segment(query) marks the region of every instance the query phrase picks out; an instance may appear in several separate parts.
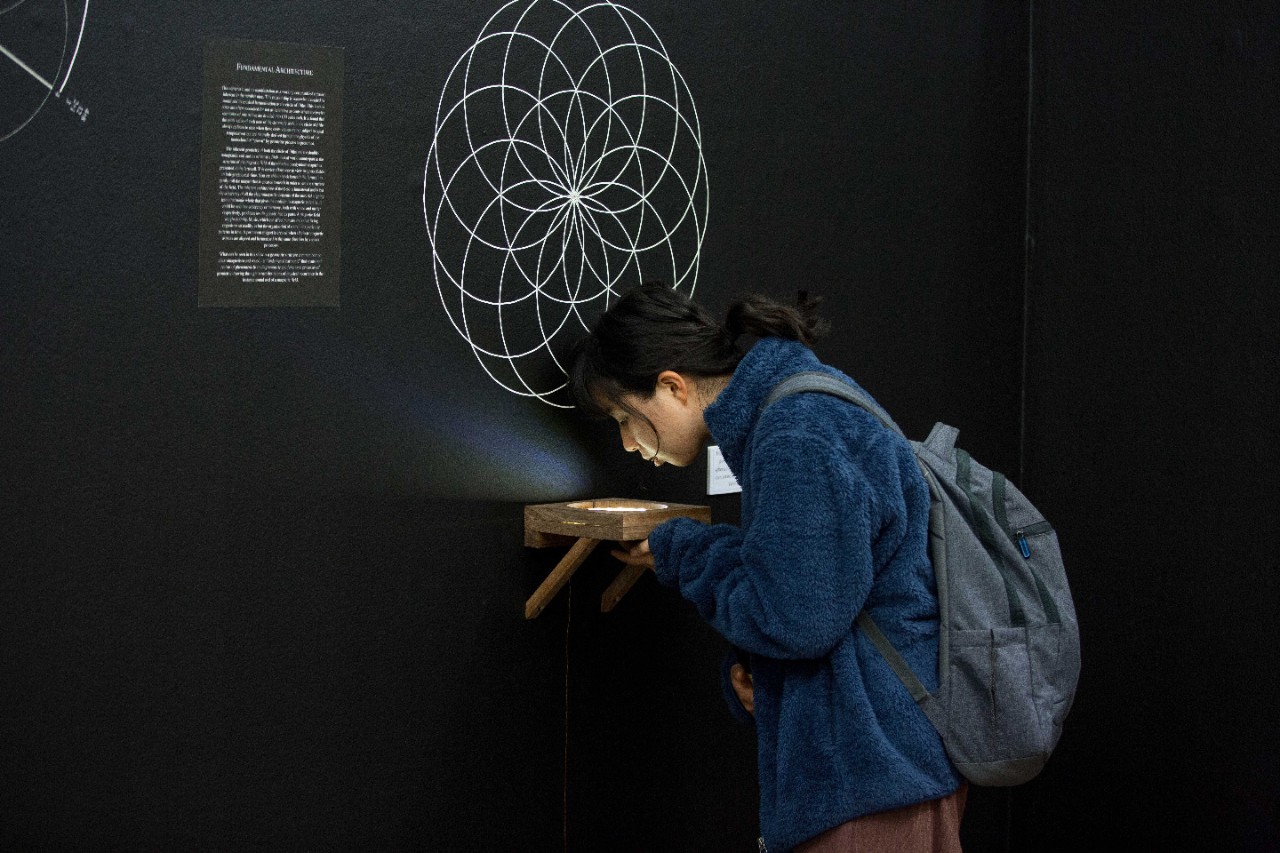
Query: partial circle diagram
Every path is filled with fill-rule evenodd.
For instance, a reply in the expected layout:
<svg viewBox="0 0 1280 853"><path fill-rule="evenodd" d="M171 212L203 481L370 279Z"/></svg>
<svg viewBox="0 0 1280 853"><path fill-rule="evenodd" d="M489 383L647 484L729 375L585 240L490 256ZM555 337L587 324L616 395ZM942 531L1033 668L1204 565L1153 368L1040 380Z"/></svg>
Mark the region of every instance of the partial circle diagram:
<svg viewBox="0 0 1280 853"><path fill-rule="evenodd" d="M0 142L7 140L26 127L49 102L58 100L70 78L83 34L88 12L88 0L69 5L67 0L0 0Z"/></svg>
<svg viewBox="0 0 1280 853"><path fill-rule="evenodd" d="M692 294L707 220L709 192L698 117L690 91L653 28L635 12L617 3L515 0L499 8L449 72L436 114L434 136L424 171L423 206L438 293L450 320L492 379L515 394L536 397L552 406L565 406L557 396L565 386L564 351L617 296L641 281L660 281Z"/></svg>

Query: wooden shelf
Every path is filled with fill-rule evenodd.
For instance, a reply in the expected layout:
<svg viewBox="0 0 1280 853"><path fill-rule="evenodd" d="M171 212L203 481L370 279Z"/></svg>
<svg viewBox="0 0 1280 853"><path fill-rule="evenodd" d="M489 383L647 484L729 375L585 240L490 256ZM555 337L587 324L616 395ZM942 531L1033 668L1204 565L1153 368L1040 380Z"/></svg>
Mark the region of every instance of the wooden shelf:
<svg viewBox="0 0 1280 853"><path fill-rule="evenodd" d="M601 541L631 542L645 539L658 524L677 517L688 517L710 524L709 506L668 503L618 498L595 499L530 505L525 506L525 546L530 547L570 547L568 552L525 603L525 619L535 619L568 581ZM602 595L601 612L609 612L644 573L643 567L626 566Z"/></svg>

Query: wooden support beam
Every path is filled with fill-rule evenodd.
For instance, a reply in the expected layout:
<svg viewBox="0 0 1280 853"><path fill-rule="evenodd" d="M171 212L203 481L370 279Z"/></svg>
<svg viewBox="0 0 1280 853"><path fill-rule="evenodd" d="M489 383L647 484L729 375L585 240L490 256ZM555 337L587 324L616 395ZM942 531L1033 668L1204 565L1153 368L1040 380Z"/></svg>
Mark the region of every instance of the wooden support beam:
<svg viewBox="0 0 1280 853"><path fill-rule="evenodd" d="M648 569L647 567L627 565L604 592L601 599L601 612L610 612L637 581Z"/></svg>
<svg viewBox="0 0 1280 853"><path fill-rule="evenodd" d="M580 538L573 545L569 551L526 602L525 611L525 619L535 619L551 600L569 580L601 540L588 538Z"/></svg>

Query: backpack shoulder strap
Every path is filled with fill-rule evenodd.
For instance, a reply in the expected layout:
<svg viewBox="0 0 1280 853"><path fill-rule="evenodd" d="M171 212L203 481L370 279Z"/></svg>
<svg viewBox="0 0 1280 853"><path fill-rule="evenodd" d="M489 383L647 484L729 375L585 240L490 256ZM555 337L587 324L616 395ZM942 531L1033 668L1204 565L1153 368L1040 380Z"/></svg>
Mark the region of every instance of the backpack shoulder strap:
<svg viewBox="0 0 1280 853"><path fill-rule="evenodd" d="M887 413L866 395L848 383L830 374L816 371L804 371L792 375L775 386L765 400L761 407L762 411L779 398L801 392L817 392L829 394L855 404L872 414L887 428L905 437L902 431Z"/></svg>
<svg viewBox="0 0 1280 853"><path fill-rule="evenodd" d="M856 622L880 653L884 660L907 689L913 699L940 733L945 731L946 720L937 698L927 690L911 667L880 629L871 616L863 609L856 618Z"/></svg>
<svg viewBox="0 0 1280 853"><path fill-rule="evenodd" d="M905 439L905 435L889 415L866 395L848 383L830 374L814 371L804 371L791 376L776 385L761 406L761 410L782 397L801 392L817 392L829 394L859 406L877 418L881 424ZM939 731L943 731L944 719L936 697L930 694L921 681L867 611L863 610L857 615L856 622L906 688L916 703ZM939 424L929 438L935 445L942 446L955 440L955 429ZM916 461L933 495L941 491L934 475L917 455ZM944 630L940 630L940 654L948 642ZM930 512L931 539L935 521L935 511ZM940 615L943 604L940 598Z"/></svg>

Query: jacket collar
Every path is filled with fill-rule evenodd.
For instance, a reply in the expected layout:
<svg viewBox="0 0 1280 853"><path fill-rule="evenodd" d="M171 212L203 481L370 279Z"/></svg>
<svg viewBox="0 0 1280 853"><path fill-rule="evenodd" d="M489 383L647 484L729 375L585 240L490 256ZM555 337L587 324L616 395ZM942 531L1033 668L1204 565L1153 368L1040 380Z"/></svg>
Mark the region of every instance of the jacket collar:
<svg viewBox="0 0 1280 853"><path fill-rule="evenodd" d="M801 371L819 369L821 365L815 354L804 344L783 338L769 337L759 340L740 362L728 384L704 412L704 418L712 437L719 446L729 468L737 474L741 473L743 459L758 418L760 406L775 385L790 375Z"/></svg>

